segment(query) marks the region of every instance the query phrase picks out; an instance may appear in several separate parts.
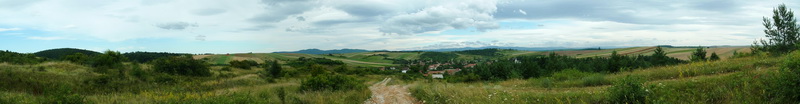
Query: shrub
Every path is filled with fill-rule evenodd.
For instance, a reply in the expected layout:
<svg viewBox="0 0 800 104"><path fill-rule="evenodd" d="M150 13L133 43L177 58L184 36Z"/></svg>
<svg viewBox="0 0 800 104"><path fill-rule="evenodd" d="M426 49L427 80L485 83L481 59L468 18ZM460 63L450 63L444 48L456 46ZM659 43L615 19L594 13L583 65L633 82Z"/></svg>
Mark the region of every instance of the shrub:
<svg viewBox="0 0 800 104"><path fill-rule="evenodd" d="M210 76L211 74L210 70L209 69L209 65L203 61L197 60L195 60L190 57L169 57L167 58L161 58L153 61L153 65L154 71L162 73L165 73L175 75L200 76Z"/></svg>
<svg viewBox="0 0 800 104"><path fill-rule="evenodd" d="M147 74L141 67L138 63L135 63L131 65L131 69L129 73L130 75L140 79L144 79L146 77L145 75Z"/></svg>
<svg viewBox="0 0 800 104"><path fill-rule="evenodd" d="M229 67L225 67L221 68L221 71L231 71L233 70Z"/></svg>
<svg viewBox="0 0 800 104"><path fill-rule="evenodd" d="M86 64L89 60L89 56L82 53L76 53L71 55L67 55L63 57L62 56L62 60L64 60L72 62L78 64Z"/></svg>
<svg viewBox="0 0 800 104"><path fill-rule="evenodd" d="M582 84L585 86L592 86L605 85L610 83L603 75L599 74L593 74L586 77L582 78Z"/></svg>
<svg viewBox="0 0 800 104"><path fill-rule="evenodd" d="M795 51L786 56L786 60L784 62L783 68L795 71L800 70L800 51Z"/></svg>
<svg viewBox="0 0 800 104"><path fill-rule="evenodd" d="M720 57L715 53L717 52L713 52L709 58L709 60L714 61L720 60Z"/></svg>
<svg viewBox="0 0 800 104"><path fill-rule="evenodd" d="M127 61L127 58L122 55L118 52L112 51L107 51L103 54L101 54L96 56L92 58L91 66L95 67L96 69L95 71L97 72L104 73L108 72L108 69L120 68L122 67L122 63L123 61Z"/></svg>
<svg viewBox="0 0 800 104"><path fill-rule="evenodd" d="M770 85L765 89L771 93L766 97L778 99L778 102L788 103L791 102L800 102L800 51L796 51L791 53L787 56L783 66L781 70L773 77L768 80Z"/></svg>
<svg viewBox="0 0 800 104"><path fill-rule="evenodd" d="M614 83L615 84L606 90L608 90L608 94L609 100L611 103L619 104L624 103L634 103L639 104L646 103L646 96L648 96L648 93L643 86L644 81L640 78L629 76L627 76Z"/></svg>
<svg viewBox="0 0 800 104"><path fill-rule="evenodd" d="M235 67L238 68L248 70L253 66L258 66L258 63L254 61L250 60L242 60L240 61L236 60L232 60L234 61L230 61L229 63L231 67Z"/></svg>
<svg viewBox="0 0 800 104"><path fill-rule="evenodd" d="M11 63L14 64L34 64L39 63L45 61L41 58L36 57L36 55L32 54L26 54L8 51L7 50L5 51L0 51L0 63L5 62Z"/></svg>
<svg viewBox="0 0 800 104"><path fill-rule="evenodd" d="M73 92L71 87L62 85L58 87L54 87L54 89L49 89L48 93L46 93L46 97L43 98L39 101L43 101L40 103L51 104L83 104L88 103L84 97L84 96L78 94Z"/></svg>
<svg viewBox="0 0 800 104"><path fill-rule="evenodd" d="M576 79L582 78L588 75L588 73L580 71L576 69L566 69L552 74L553 79L559 81L567 80Z"/></svg>
<svg viewBox="0 0 800 104"><path fill-rule="evenodd" d="M281 100L281 103L285 104L286 102L286 98L287 94L285 90L285 88L281 87L279 88L278 88L276 92L277 92L277 97L278 95L279 100Z"/></svg>
<svg viewBox="0 0 800 104"><path fill-rule="evenodd" d="M693 61L706 61L707 59L706 54L707 52L702 48L704 47L700 47L695 50L695 51L691 53L690 60Z"/></svg>
<svg viewBox="0 0 800 104"><path fill-rule="evenodd" d="M354 77L343 75L333 75L323 74L325 75L320 75L311 77L305 80L301 83L301 90L308 91L317 91L328 90L332 91L343 90L358 90L366 88L366 87L367 86L363 85L363 81L359 80Z"/></svg>
<svg viewBox="0 0 800 104"><path fill-rule="evenodd" d="M553 86L554 88L554 83L553 78L549 77L544 77L542 78L533 78L529 79L529 84L533 86L538 86L543 88L547 88L548 90L552 88Z"/></svg>

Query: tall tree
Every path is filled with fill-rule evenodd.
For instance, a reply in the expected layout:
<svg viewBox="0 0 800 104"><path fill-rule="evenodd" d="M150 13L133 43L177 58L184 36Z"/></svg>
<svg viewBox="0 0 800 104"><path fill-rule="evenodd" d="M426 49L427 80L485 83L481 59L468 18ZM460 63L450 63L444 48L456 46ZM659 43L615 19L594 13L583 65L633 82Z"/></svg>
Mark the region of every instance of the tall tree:
<svg viewBox="0 0 800 104"><path fill-rule="evenodd" d="M770 18L764 17L763 20L763 25L766 29L764 31L768 40L760 40L760 46L758 45L759 41L754 43L753 48L759 51L764 51L782 53L788 52L797 49L796 45L800 42L800 36L798 30L799 29L793 14L793 11L785 6L785 4L782 4L773 10L774 15Z"/></svg>

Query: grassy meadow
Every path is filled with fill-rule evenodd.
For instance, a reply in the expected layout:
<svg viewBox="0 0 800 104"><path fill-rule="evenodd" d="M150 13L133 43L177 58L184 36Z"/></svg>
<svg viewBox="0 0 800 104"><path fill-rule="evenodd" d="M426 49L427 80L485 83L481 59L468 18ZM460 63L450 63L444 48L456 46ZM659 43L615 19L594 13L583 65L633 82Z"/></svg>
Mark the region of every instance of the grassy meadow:
<svg viewBox="0 0 800 104"><path fill-rule="evenodd" d="M227 103L312 103L339 103L344 104L361 103L371 95L369 90L323 91L305 91L299 90L300 84L304 77L292 77L276 79L272 83L256 75L258 68L248 69L249 70L234 68L229 71L224 71L222 67L212 67L211 69L214 75L207 77L199 77L181 76L153 73L149 73L151 65L124 63L128 70L121 75L117 73L98 73L92 72L93 68L66 62L46 62L32 65L15 65L4 63L0 64L0 90L0 103L9 104L70 103L98 103L102 104L115 103L132 103L136 104L147 103ZM363 84L368 85L377 81L383 77L375 75L360 76L367 81ZM138 74L135 70L141 69L144 73Z"/></svg>

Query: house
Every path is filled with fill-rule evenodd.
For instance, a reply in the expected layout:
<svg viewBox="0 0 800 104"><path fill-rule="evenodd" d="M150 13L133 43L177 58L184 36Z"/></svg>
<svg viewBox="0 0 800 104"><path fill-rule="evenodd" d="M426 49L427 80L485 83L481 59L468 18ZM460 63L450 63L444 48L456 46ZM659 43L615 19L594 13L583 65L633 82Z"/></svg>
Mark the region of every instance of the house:
<svg viewBox="0 0 800 104"><path fill-rule="evenodd" d="M430 70L435 70L442 64L434 64L432 65L431 65L427 68Z"/></svg>
<svg viewBox="0 0 800 104"><path fill-rule="evenodd" d="M443 74L434 74L433 73L432 78L436 78L443 79L443 77L444 79Z"/></svg>
<svg viewBox="0 0 800 104"><path fill-rule="evenodd" d="M453 75L457 72L461 71L461 69L445 69L447 70L443 70L448 74Z"/></svg>
<svg viewBox="0 0 800 104"><path fill-rule="evenodd" d="M407 73L408 70L401 70L402 73Z"/></svg>
<svg viewBox="0 0 800 104"><path fill-rule="evenodd" d="M445 72L446 71L428 71L428 73L424 75L427 76L429 75L433 78L444 78L443 75Z"/></svg>
<svg viewBox="0 0 800 104"><path fill-rule="evenodd" d="M465 68L473 68L478 64L468 64L463 67Z"/></svg>

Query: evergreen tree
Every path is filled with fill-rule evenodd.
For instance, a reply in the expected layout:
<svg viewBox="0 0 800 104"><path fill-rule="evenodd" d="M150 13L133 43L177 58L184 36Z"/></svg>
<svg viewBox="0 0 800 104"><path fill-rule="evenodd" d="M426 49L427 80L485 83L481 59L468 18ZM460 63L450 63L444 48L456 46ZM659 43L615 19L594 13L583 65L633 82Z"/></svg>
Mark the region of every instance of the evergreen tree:
<svg viewBox="0 0 800 104"><path fill-rule="evenodd" d="M280 64L276 61L272 61L272 63L269 68L269 71L268 71L272 77L277 78L282 77L281 74L283 69L282 68Z"/></svg>
<svg viewBox="0 0 800 104"><path fill-rule="evenodd" d="M654 51L654 54L651 56L656 57L666 57L666 53L665 52L661 47L657 47Z"/></svg>
<svg viewBox="0 0 800 104"><path fill-rule="evenodd" d="M612 53L608 63L609 64L608 66L609 68L607 69L612 70L618 71L621 67L621 61L622 57L616 53L618 52L616 51L612 51Z"/></svg>
<svg viewBox="0 0 800 104"><path fill-rule="evenodd" d="M709 60L716 61L716 60L720 60L720 57L714 52L712 52L711 57L710 55Z"/></svg>
<svg viewBox="0 0 800 104"><path fill-rule="evenodd" d="M766 29L764 31L768 40L764 40L756 41L752 47L756 51L766 51L770 52L783 53L791 51L797 49L796 45L800 42L800 37L798 27L792 11L791 9L786 8L785 4L782 4L773 10L774 14L771 19L766 17L763 18L763 25Z"/></svg>
<svg viewBox="0 0 800 104"><path fill-rule="evenodd" d="M694 51L690 57L691 61L705 61L707 60L706 55L707 52L702 48L704 47L700 47L698 48Z"/></svg>

